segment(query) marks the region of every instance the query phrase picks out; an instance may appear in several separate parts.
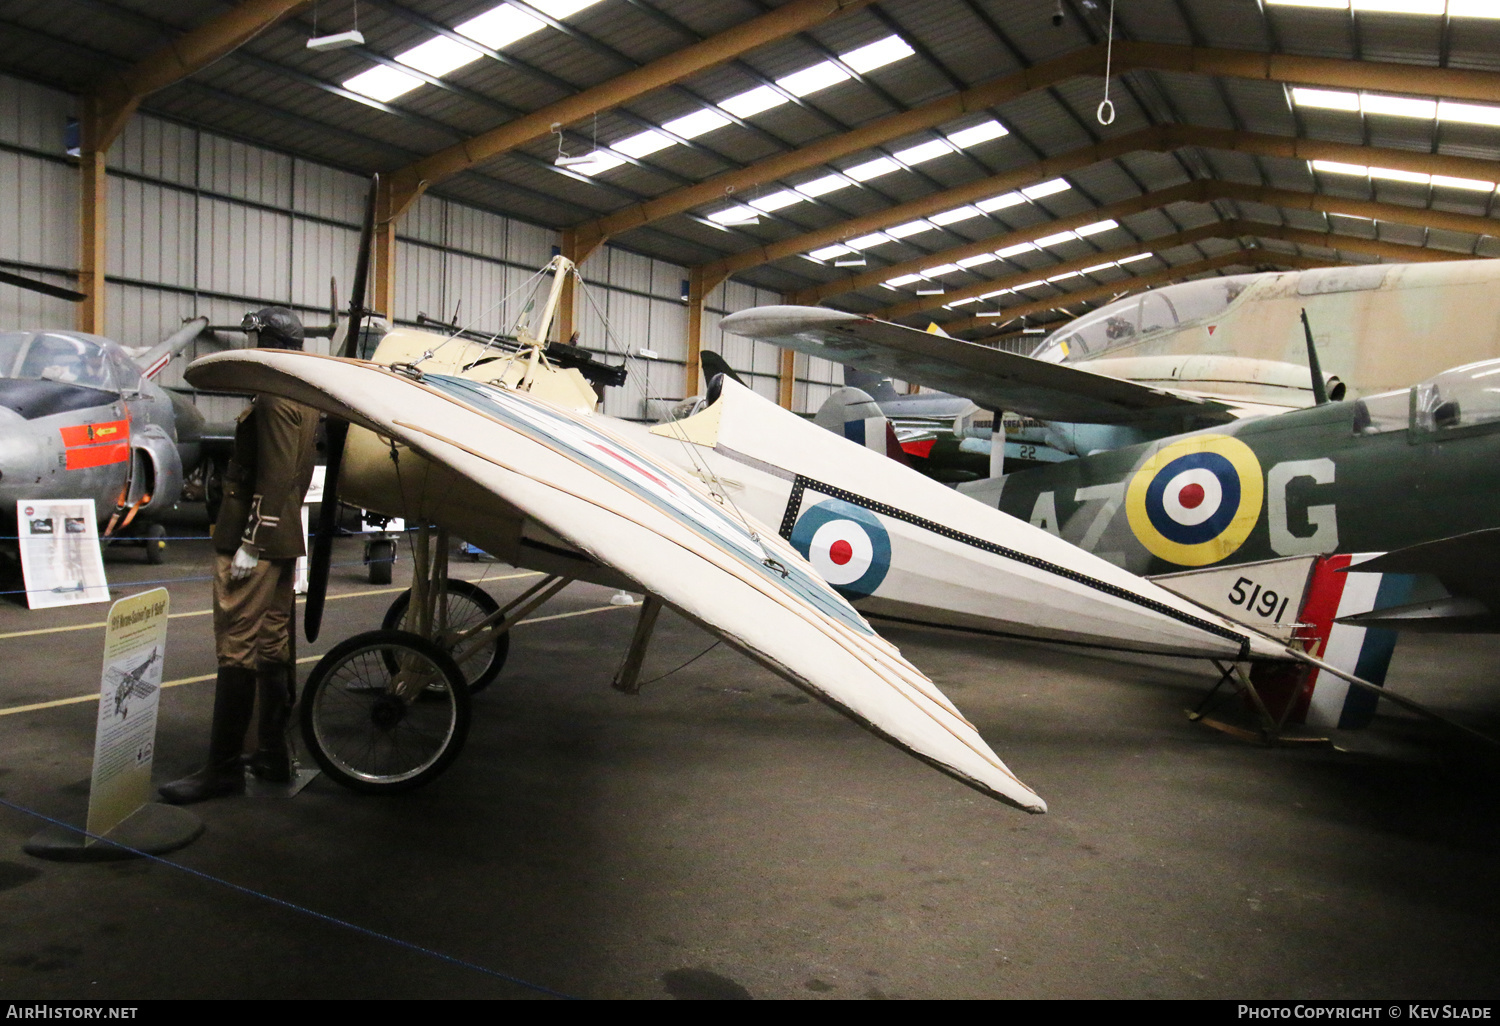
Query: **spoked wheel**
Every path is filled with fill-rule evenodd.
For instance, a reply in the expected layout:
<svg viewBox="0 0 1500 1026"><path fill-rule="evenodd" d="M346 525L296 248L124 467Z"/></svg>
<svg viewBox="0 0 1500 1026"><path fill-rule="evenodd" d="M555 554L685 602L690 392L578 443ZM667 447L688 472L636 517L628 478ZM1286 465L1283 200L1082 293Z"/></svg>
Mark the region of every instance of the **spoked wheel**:
<svg viewBox="0 0 1500 1026"><path fill-rule="evenodd" d="M486 591L471 582L449 578L446 585L447 612L445 629L437 639L438 646L451 656L467 646L469 636L474 627L499 610L499 604ZM510 639L508 633L497 633L488 628L489 637L457 663L471 693L479 692L493 681L502 669L507 657ZM412 594L409 589L397 596L387 611L382 624L382 628L408 630L412 628L407 615Z"/></svg>
<svg viewBox="0 0 1500 1026"><path fill-rule="evenodd" d="M380 793L401 791L424 785L442 773L460 752L470 727L470 698L461 673L448 654L420 636L396 629L361 633L334 647L313 669L302 694L300 714L304 744L325 773L344 786L359 791Z"/></svg>

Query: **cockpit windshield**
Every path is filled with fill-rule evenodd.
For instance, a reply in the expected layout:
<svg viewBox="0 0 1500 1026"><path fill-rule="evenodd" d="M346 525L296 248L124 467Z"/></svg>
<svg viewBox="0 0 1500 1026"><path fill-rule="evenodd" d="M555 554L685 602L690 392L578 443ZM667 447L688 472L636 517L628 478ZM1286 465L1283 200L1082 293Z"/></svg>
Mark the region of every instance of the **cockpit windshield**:
<svg viewBox="0 0 1500 1026"><path fill-rule="evenodd" d="M0 377L52 381L108 390L113 388L104 348L98 343L85 338L57 333L0 332Z"/></svg>
<svg viewBox="0 0 1500 1026"><path fill-rule="evenodd" d="M1439 431L1500 421L1500 360L1489 360L1466 365L1443 372L1416 386L1414 427L1420 430Z"/></svg>
<svg viewBox="0 0 1500 1026"><path fill-rule="evenodd" d="M1070 362L1096 358L1163 330L1174 328L1181 324L1213 317L1225 310L1261 275L1251 274L1213 278L1182 283L1125 298L1077 319L1045 338L1032 355L1047 362Z"/></svg>

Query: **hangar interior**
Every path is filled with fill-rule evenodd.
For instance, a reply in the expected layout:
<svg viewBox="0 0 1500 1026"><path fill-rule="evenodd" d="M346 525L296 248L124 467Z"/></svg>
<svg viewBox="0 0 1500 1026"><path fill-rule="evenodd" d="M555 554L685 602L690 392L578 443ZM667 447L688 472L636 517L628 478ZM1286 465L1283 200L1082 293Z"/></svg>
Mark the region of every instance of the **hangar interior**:
<svg viewBox="0 0 1500 1026"><path fill-rule="evenodd" d="M762 397L809 416L844 382L839 364L722 331L725 315L771 304L825 305L1026 353L1054 327L1142 288L1255 271L1493 259L1500 160L1500 2L1473 0L9 0L0 5L0 271L82 294L79 302L0 284L0 329L74 329L148 347L196 315L228 327L257 306L288 305L311 327L328 321L331 278L347 303L369 174L380 173L370 305L397 326L431 317L500 333L518 317L519 289L557 253L577 262L585 288L565 291L555 337L632 367L630 387L604 390L604 414L649 423L704 386L699 354L717 352ZM581 585L518 637L511 679L448 778L432 790L361 804L324 782L290 803L217 803L185 863L254 894L193 889L162 864L42 868L0 851L0 904L22 928L0 942L0 991L31 996L512 997L554 991L594 997L1493 997L1499 927L1494 758L1400 713L1330 750L1260 752L1202 732L1180 716L1212 678L1169 659L1108 658L1025 642L1001 645L894 626L889 635L961 702L1005 756L1074 804L1033 823L920 769L730 650L710 650L694 623L668 615L652 673L684 670L635 702L606 687L631 630L601 587ZM96 648L89 635L100 608L31 615L17 601L0 609L0 644L15 668L0 704L0 797L67 819L87 793ZM1500 720L1492 689L1493 642L1436 636L1400 648L1391 679L1493 735ZM213 696L188 686L164 696L160 749L185 770ZM380 619L352 541L334 564L333 638ZM206 613L208 546L185 541L174 603ZM184 685L209 679L214 653L185 620L171 676ZM405 949L262 907L265 894L404 941ZM200 950L196 969L128 969L111 950ZM167 579L118 551L105 558L115 590ZM186 364L225 347L223 332L192 344L159 380L187 393ZM212 392L192 397L208 421L230 420L244 400ZM484 563L469 574L513 598L523 585ZM37 824L7 813L13 850ZM356 31L357 42L310 49L309 39Z"/></svg>

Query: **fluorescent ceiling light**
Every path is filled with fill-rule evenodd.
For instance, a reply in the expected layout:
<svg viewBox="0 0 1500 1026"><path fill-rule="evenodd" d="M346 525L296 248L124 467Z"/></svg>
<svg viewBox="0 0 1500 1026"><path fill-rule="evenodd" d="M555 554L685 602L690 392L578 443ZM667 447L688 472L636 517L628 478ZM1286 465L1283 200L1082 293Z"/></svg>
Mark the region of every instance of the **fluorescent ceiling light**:
<svg viewBox="0 0 1500 1026"><path fill-rule="evenodd" d="M835 245L812 251L809 256L815 260L820 261L825 261L837 256L844 255L853 252L850 248L842 245Z"/></svg>
<svg viewBox="0 0 1500 1026"><path fill-rule="evenodd" d="M1014 256L1033 251L1037 249L1036 245L1030 242L1026 242L1010 246L996 251L996 256L1002 259L1008 259Z"/></svg>
<svg viewBox="0 0 1500 1026"><path fill-rule="evenodd" d="M1070 186L1064 179L1058 178L1019 190L1026 198L1034 200L1068 190Z"/></svg>
<svg viewBox="0 0 1500 1026"><path fill-rule="evenodd" d="M1037 239L1035 245L1039 248L1045 248L1069 241L1077 241L1078 235L1072 231L1065 231Z"/></svg>
<svg viewBox="0 0 1500 1026"><path fill-rule="evenodd" d="M991 120L956 132L946 137L955 147L966 148L1007 135L1009 131L997 121Z"/></svg>
<svg viewBox="0 0 1500 1026"><path fill-rule="evenodd" d="M414 76L385 65L378 65L346 80L342 84L345 88L380 102L387 102L424 84L423 80Z"/></svg>
<svg viewBox="0 0 1500 1026"><path fill-rule="evenodd" d="M364 35L356 29L345 32L314 37L307 39L306 48L314 51L327 52L365 44Z"/></svg>
<svg viewBox="0 0 1500 1026"><path fill-rule="evenodd" d="M1081 237L1085 237L1119 227L1119 223L1111 218L1083 226L1076 229L1076 234Z"/></svg>
<svg viewBox="0 0 1500 1026"><path fill-rule="evenodd" d="M917 220L886 229L886 234L896 239L902 239L923 232L936 229L936 225L923 220Z"/></svg>
<svg viewBox="0 0 1500 1026"><path fill-rule="evenodd" d="M655 129L642 132L611 144L610 148L629 157L640 158L673 145L675 141Z"/></svg>
<svg viewBox="0 0 1500 1026"><path fill-rule="evenodd" d="M898 35L892 35L840 55L840 60L858 73L864 74L912 55L916 51Z"/></svg>
<svg viewBox="0 0 1500 1026"><path fill-rule="evenodd" d="M1011 192L977 202L975 206L981 211L987 213L1025 203L1027 199L1018 192Z"/></svg>
<svg viewBox="0 0 1500 1026"><path fill-rule="evenodd" d="M965 258L955 261L959 266L965 269L970 269L976 266L980 266L987 263L994 262L1001 259L992 253L984 253L974 256Z"/></svg>
<svg viewBox="0 0 1500 1026"><path fill-rule="evenodd" d="M946 294L942 288L931 288L929 289L919 289L915 290L915 294L919 296L938 296Z"/></svg>
<svg viewBox="0 0 1500 1026"><path fill-rule="evenodd" d="M438 36L395 56L398 62L435 77L442 77L461 67L479 60L482 55L471 47L445 36Z"/></svg>
<svg viewBox="0 0 1500 1026"><path fill-rule="evenodd" d="M899 170L899 165L889 157L880 157L875 159L845 170L844 174L858 182L863 182Z"/></svg>
<svg viewBox="0 0 1500 1026"><path fill-rule="evenodd" d="M867 261L865 257L861 256L852 256L846 258L836 259L833 263L833 267L860 267L867 266Z"/></svg>
<svg viewBox="0 0 1500 1026"><path fill-rule="evenodd" d="M775 193L749 201L749 205L766 212L771 212L792 204L803 201L804 197L790 190L782 190Z"/></svg>
<svg viewBox="0 0 1500 1026"><path fill-rule="evenodd" d="M661 126L666 130L681 138L692 139L732 123L730 119L712 109L706 108L666 122Z"/></svg>
<svg viewBox="0 0 1500 1026"><path fill-rule="evenodd" d="M923 276L919 274L906 274L886 281L884 284L895 287L902 287L923 280Z"/></svg>
<svg viewBox="0 0 1500 1026"><path fill-rule="evenodd" d="M932 140L925 143L895 153L895 158L903 163L910 165L922 163L953 152L953 147L945 140Z"/></svg>
<svg viewBox="0 0 1500 1026"><path fill-rule="evenodd" d="M814 198L850 186L850 181L841 175L835 174L830 174L794 187L797 192L809 198Z"/></svg>
<svg viewBox="0 0 1500 1026"><path fill-rule="evenodd" d="M965 206L931 215L928 220L939 226L944 226L982 215L980 210L972 206Z"/></svg>

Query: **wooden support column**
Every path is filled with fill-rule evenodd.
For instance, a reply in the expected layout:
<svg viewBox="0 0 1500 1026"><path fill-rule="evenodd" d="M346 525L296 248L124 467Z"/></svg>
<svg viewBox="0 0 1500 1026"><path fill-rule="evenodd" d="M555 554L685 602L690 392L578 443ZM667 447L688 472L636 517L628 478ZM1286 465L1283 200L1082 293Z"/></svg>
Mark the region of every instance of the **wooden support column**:
<svg viewBox="0 0 1500 1026"><path fill-rule="evenodd" d="M684 397L700 394L705 390L700 388L702 340L704 307L708 294L725 279L721 276L706 276L701 268L689 268L687 353L684 386Z"/></svg>
<svg viewBox="0 0 1500 1026"><path fill-rule="evenodd" d="M576 286L577 280L574 275L569 275L565 281L561 292L556 320L558 327L558 342L569 343L578 324ZM574 263L577 274L581 275L582 264L605 242L602 237L580 238L575 230L563 230L560 237L560 254Z"/></svg>
<svg viewBox="0 0 1500 1026"><path fill-rule="evenodd" d="M100 146L98 104L93 97L83 99L79 176L79 257L78 290L87 297L77 306L75 325L78 331L103 335L105 330L107 242L107 159L108 141Z"/></svg>
<svg viewBox="0 0 1500 1026"><path fill-rule="evenodd" d="M780 358L779 383L779 405L790 411L793 407L795 376L795 364L796 352L791 349L783 349Z"/></svg>

